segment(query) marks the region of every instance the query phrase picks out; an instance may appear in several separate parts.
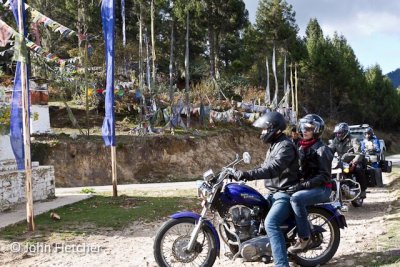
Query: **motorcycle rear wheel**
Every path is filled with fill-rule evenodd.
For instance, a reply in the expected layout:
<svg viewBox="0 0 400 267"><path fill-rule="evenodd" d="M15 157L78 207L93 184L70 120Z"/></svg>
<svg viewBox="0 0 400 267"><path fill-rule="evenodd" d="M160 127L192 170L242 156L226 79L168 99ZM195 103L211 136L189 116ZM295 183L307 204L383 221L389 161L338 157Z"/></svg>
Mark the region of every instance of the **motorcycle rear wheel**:
<svg viewBox="0 0 400 267"><path fill-rule="evenodd" d="M190 266L202 266L207 267L213 265L217 257L216 242L215 238L210 229L205 226L200 230L194 247L194 251L190 252L184 251L190 239L190 236L195 226L195 219L191 218L181 218L179 219L171 219L162 225L158 232L157 232L153 248L154 256L159 267L167 267L187 265Z"/></svg>
<svg viewBox="0 0 400 267"><path fill-rule="evenodd" d="M307 251L293 256L296 263L302 266L307 267L312 267L322 265L332 259L336 252L339 246L340 240L340 229L336 221L329 212L321 209L310 208L309 211L309 218L313 225L322 227L326 231L322 233L323 237L322 244L316 248ZM322 251L321 255L316 255L318 251Z"/></svg>

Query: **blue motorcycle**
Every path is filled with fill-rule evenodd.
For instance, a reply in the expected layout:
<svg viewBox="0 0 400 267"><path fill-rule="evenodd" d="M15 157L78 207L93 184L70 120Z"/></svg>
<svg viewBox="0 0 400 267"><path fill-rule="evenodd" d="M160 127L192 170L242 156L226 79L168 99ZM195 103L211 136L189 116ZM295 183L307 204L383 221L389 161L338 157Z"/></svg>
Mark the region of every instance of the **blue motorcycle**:
<svg viewBox="0 0 400 267"><path fill-rule="evenodd" d="M234 182L231 177L235 169L235 165L241 162L250 163L251 156L245 151L241 160L238 155L234 161L225 167L216 176L211 169L203 174L203 181L198 182L198 190L199 196L202 200L202 210L200 214L189 212L182 212L171 215L169 220L163 224L156 234L155 241L153 246L155 259L159 266L212 266L220 254L221 240L226 244L228 252L224 254L232 259L240 258L244 261L269 263L273 261L270 243L264 227L264 220L269 211L271 204L258 191L242 182ZM330 260L337 251L340 241L340 229L347 226L344 216L340 212L340 202L334 203L323 203L309 207L309 220L312 231L312 236L315 246L308 250L296 255L290 255L296 263L302 266L316 266L324 264ZM287 247L294 245L298 237L295 220L292 215L281 228L284 233Z"/></svg>

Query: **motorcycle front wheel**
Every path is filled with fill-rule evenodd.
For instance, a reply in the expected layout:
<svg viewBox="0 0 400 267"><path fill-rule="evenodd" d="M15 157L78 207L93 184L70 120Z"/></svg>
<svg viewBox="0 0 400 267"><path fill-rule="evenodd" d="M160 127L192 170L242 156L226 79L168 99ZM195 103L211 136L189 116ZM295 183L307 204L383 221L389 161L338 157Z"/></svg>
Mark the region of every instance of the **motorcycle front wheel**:
<svg viewBox="0 0 400 267"><path fill-rule="evenodd" d="M182 218L178 219L171 219L162 225L156 235L153 248L155 260L160 267L185 266L212 266L216 259L217 254L216 245L216 241L214 236L209 228L205 226L203 226L199 233L192 251L187 251L186 248L189 242L191 234L195 226L195 219L191 218Z"/></svg>

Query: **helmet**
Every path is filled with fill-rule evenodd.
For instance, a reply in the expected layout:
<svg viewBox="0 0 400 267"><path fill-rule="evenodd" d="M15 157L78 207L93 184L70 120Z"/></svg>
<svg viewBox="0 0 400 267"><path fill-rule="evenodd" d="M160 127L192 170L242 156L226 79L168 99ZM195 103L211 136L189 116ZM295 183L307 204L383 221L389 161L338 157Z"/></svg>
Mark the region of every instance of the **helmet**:
<svg viewBox="0 0 400 267"><path fill-rule="evenodd" d="M374 134L373 129L371 127L367 127L369 128L366 128L364 135L367 139L371 139Z"/></svg>
<svg viewBox="0 0 400 267"><path fill-rule="evenodd" d="M299 128L301 133L304 133L307 128L313 128L313 137L315 138L319 138L322 134L324 130L325 124L322 118L319 116L315 114L308 114L299 120Z"/></svg>
<svg viewBox="0 0 400 267"><path fill-rule="evenodd" d="M338 140L342 141L343 140L348 136L349 132L349 127L347 123L342 122L342 123L337 124L334 129L335 136L336 136Z"/></svg>
<svg viewBox="0 0 400 267"><path fill-rule="evenodd" d="M286 123L284 118L282 114L274 111L275 112L270 112L266 113L256 120L253 124L254 127L260 128L266 130L267 130L267 132L262 134L260 137L265 143L270 143L275 140L276 136L279 131L283 132L286 128Z"/></svg>

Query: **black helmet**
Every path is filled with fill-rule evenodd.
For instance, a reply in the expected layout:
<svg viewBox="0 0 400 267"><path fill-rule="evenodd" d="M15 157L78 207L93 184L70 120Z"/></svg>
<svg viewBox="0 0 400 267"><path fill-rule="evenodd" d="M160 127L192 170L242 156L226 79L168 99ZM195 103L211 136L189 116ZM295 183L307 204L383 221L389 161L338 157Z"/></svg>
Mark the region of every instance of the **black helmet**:
<svg viewBox="0 0 400 267"><path fill-rule="evenodd" d="M282 114L274 111L275 112L270 112L266 113L256 120L253 124L253 126L259 128L267 130L267 133L261 135L260 138L261 139L266 143L270 143L275 140L279 131L283 132L286 128L286 123L284 118Z"/></svg>
<svg viewBox="0 0 400 267"><path fill-rule="evenodd" d="M315 114L308 114L299 120L299 127L298 127L301 133L304 133L307 128L311 127L313 130L313 137L315 138L319 138L322 134L324 130L324 123L323 119L319 116Z"/></svg>
<svg viewBox="0 0 400 267"><path fill-rule="evenodd" d="M366 128L364 135L367 139L371 139L374 134L374 132L372 128L371 127L367 127L369 128Z"/></svg>
<svg viewBox="0 0 400 267"><path fill-rule="evenodd" d="M342 122L342 123L337 124L334 129L334 133L338 140L342 141L343 140L348 136L349 132L349 127L347 123Z"/></svg>

